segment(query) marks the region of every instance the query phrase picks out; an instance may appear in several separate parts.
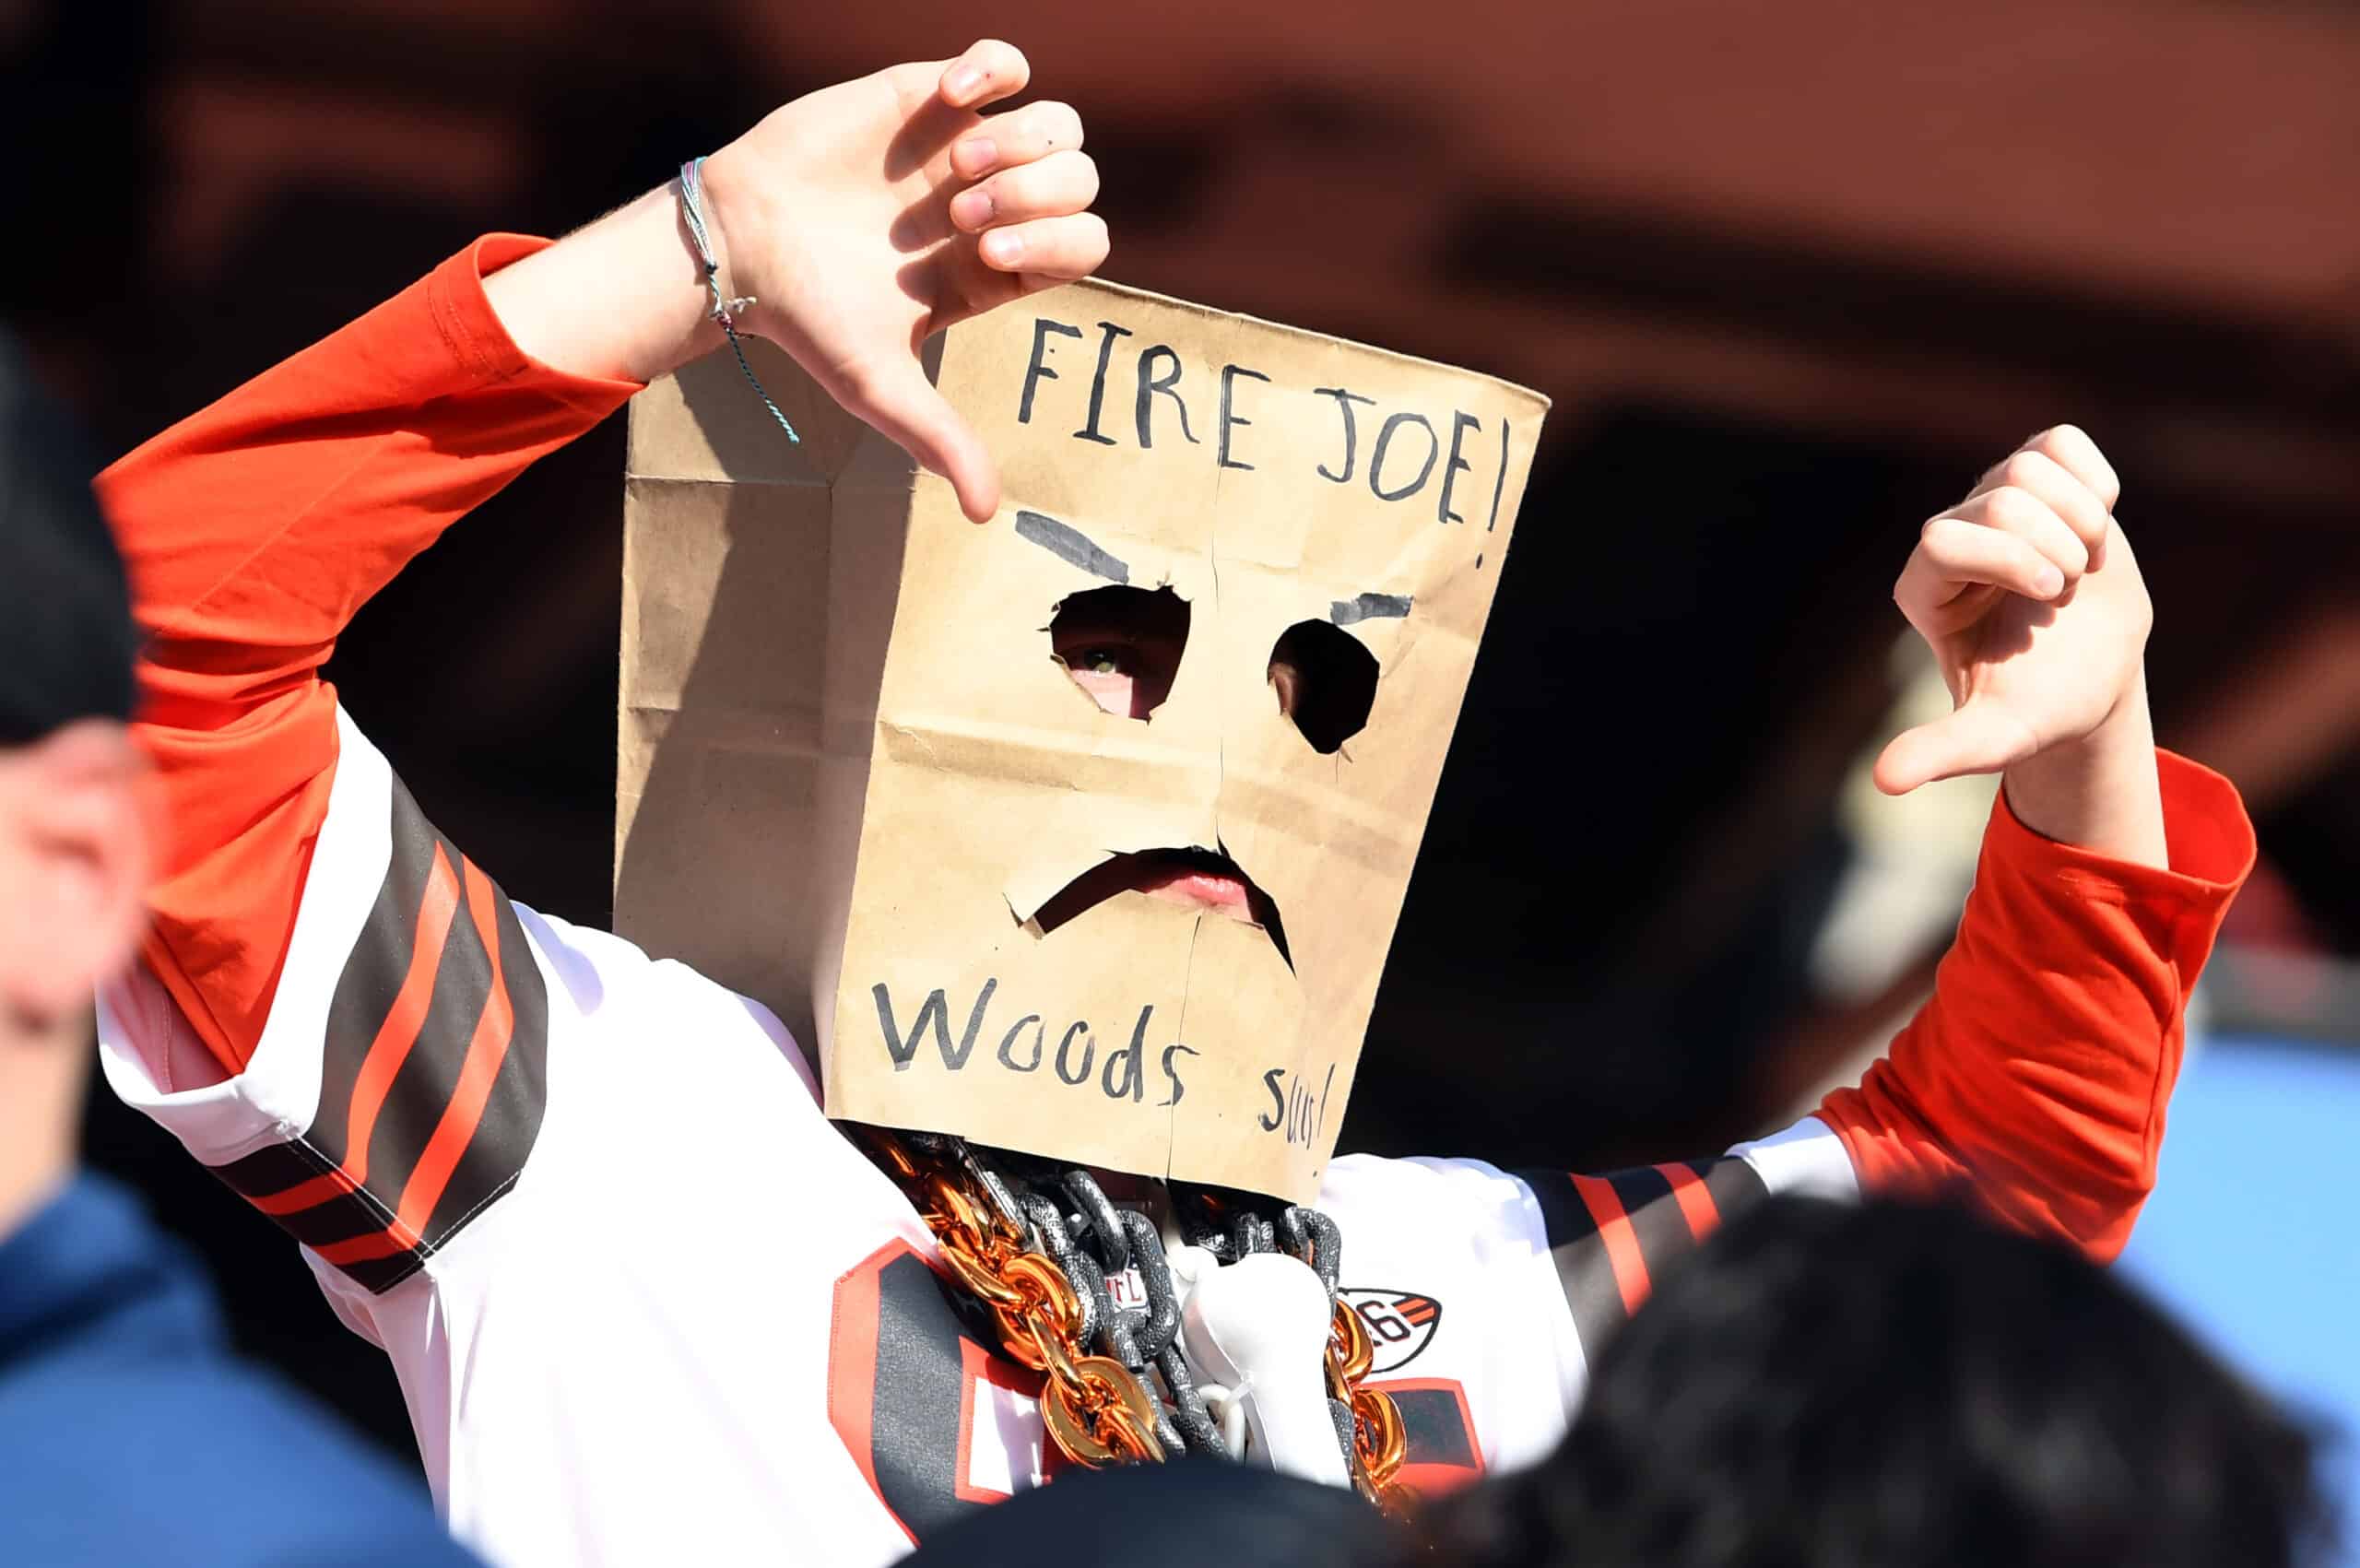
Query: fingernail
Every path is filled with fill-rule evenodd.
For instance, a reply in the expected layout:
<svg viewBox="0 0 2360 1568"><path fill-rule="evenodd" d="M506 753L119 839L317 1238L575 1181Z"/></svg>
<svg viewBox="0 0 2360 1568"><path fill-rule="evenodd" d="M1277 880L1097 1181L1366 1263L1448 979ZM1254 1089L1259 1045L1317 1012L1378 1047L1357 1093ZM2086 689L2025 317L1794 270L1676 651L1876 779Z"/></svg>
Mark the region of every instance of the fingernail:
<svg viewBox="0 0 2360 1568"><path fill-rule="evenodd" d="M963 104L978 93L985 83L985 74L977 67L971 65L962 65L951 72L945 83L947 93L953 102Z"/></svg>
<svg viewBox="0 0 2360 1568"><path fill-rule="evenodd" d="M997 147L993 140L986 136L971 136L960 142L954 149L955 159L971 173L978 173L997 163Z"/></svg>
<svg viewBox="0 0 2360 1568"><path fill-rule="evenodd" d="M2039 570L2035 578L2036 588L2044 596L2051 596L2062 590L2063 577L2061 572L2054 566L2045 566Z"/></svg>
<svg viewBox="0 0 2360 1568"><path fill-rule="evenodd" d="M981 243L987 259L1003 267L1011 267L1023 256L1024 243L1021 236L1010 230L1001 230L986 234Z"/></svg>
<svg viewBox="0 0 2360 1568"><path fill-rule="evenodd" d="M995 202L988 190L974 188L961 193L950 203L950 211L954 224L963 229L975 230L984 227L995 213Z"/></svg>

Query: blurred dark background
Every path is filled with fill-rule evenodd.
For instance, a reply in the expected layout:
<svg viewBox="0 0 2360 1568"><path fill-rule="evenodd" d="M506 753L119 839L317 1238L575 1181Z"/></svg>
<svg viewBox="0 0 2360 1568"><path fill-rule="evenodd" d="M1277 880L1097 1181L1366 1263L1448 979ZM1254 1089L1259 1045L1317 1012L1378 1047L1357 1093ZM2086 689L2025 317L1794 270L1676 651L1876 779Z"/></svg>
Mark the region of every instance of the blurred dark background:
<svg viewBox="0 0 2360 1568"><path fill-rule="evenodd" d="M1591 1167L1710 1149L1784 1122L1915 1004L1950 928L1983 806L1863 830L1857 770L1911 684L1888 591L1918 525L2030 431L2068 418L2093 430L2127 479L2122 511L2158 605L2150 677L2162 736L2236 777L2261 825L2267 863L2239 907L2214 986L2222 1028L2360 1044L2360 12L2325 4L2007 0L1945 7L1864 0L1256 3L659 6L605 0L166 0L53 7L0 0L14 204L4 304L46 374L116 454L395 290L485 229L560 232L640 192L800 91L899 59L949 55L984 29L1025 47L1040 90L1078 105L1103 170L1117 279L1502 374L1556 402L1382 996L1345 1146ZM521 900L579 921L606 919L610 872L622 424L619 419L528 474L384 593L344 643L332 673L431 813ZM279 1235L102 1095L90 1114L94 1159L134 1178L216 1261L243 1337L394 1444L409 1440L383 1362L335 1325Z"/></svg>

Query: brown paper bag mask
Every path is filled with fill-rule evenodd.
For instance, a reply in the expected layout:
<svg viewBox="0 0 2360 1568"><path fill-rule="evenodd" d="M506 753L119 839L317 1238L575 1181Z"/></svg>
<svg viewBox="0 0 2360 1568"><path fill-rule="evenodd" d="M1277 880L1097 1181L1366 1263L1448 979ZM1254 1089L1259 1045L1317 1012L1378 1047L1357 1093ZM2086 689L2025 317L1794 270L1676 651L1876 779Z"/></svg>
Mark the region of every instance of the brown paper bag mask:
<svg viewBox="0 0 2360 1568"><path fill-rule="evenodd" d="M616 916L620 931L772 1005L819 1053L831 1116L938 1132L1091 1165L1310 1199L1333 1148L1379 977L1506 548L1547 402L1496 380L1098 282L1068 287L956 327L938 340L938 383L1001 462L1005 502L989 526L965 522L948 486L837 409L782 354L760 353L756 368L805 439L790 444L722 354L653 386L632 404L627 493ZM1072 675L1077 619L1147 628L1175 661L1139 693L1146 717L1104 712ZM1152 870L1244 880L1249 904L1234 913L1126 890Z"/></svg>

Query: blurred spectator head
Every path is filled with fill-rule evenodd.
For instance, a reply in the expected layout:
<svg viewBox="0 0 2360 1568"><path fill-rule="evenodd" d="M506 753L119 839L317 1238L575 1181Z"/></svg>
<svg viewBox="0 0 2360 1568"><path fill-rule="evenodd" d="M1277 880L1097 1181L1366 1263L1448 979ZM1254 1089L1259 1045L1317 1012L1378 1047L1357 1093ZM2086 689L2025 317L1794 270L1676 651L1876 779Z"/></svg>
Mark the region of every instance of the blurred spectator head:
<svg viewBox="0 0 2360 1568"><path fill-rule="evenodd" d="M140 925L148 841L140 806L141 764L125 729L132 710L134 639L123 565L89 488L91 466L68 425L31 383L13 346L0 336L0 1147L15 1150L0 1178L18 1174L29 1188L37 1171L15 1169L29 1154L57 1164L70 1138L86 1053L78 1048L94 986L128 962Z"/></svg>
<svg viewBox="0 0 2360 1568"><path fill-rule="evenodd" d="M1603 1351L1575 1429L1544 1465L1439 1503L1426 1523L1442 1557L1453 1562L1669 1568L2272 1568L2322 1560L2328 1529L2309 1440L2133 1290L2071 1252L1992 1229L1954 1209L1779 1198L1715 1239Z"/></svg>

